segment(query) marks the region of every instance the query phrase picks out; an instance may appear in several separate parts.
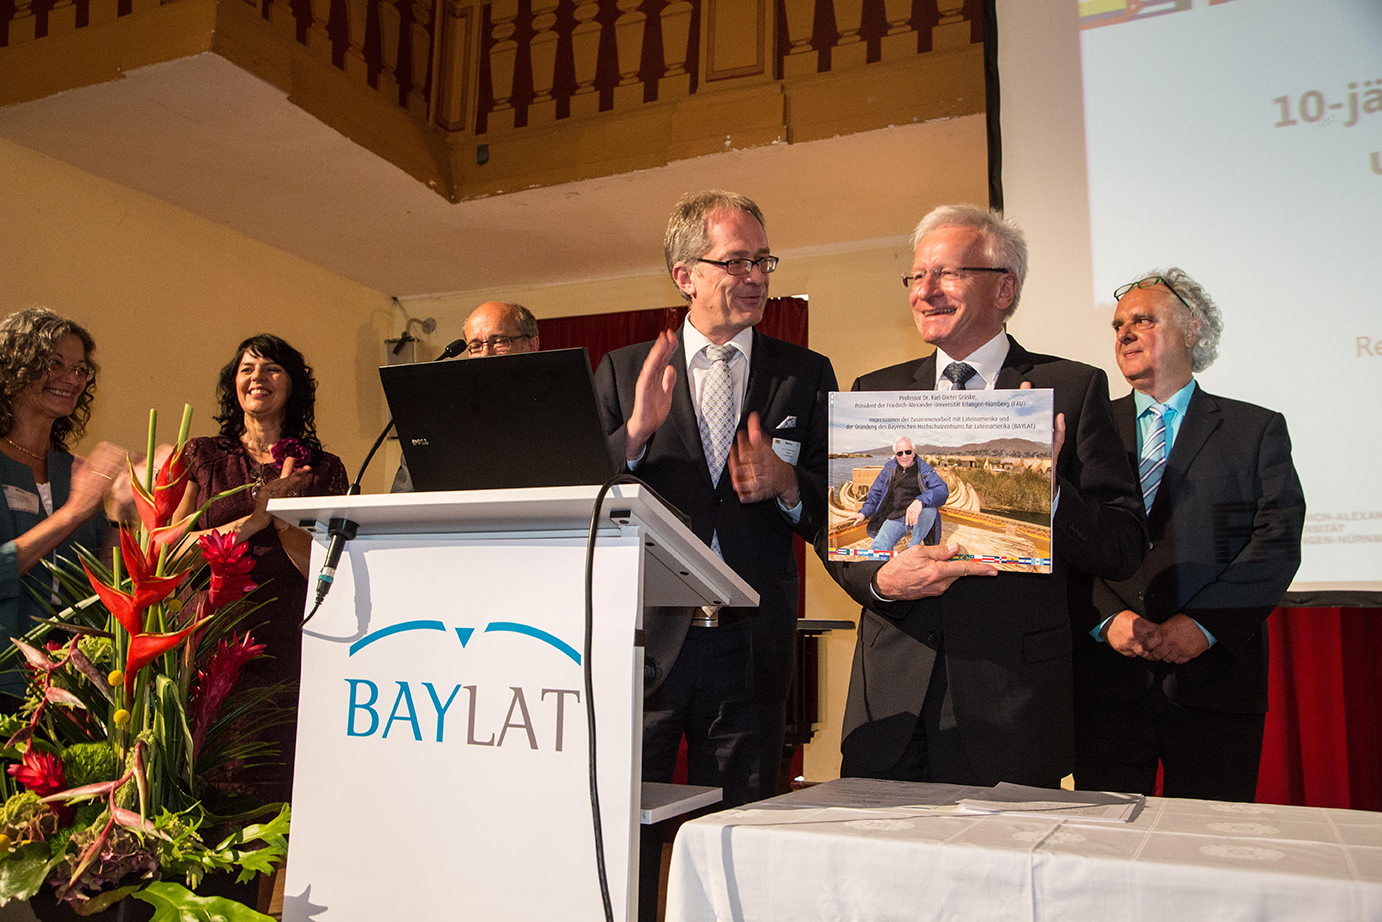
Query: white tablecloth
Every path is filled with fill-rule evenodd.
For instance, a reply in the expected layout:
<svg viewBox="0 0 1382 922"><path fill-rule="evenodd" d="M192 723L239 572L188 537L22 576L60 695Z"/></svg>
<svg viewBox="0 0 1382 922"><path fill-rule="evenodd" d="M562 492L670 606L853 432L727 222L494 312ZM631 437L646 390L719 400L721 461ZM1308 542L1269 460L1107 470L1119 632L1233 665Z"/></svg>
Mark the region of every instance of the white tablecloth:
<svg viewBox="0 0 1382 922"><path fill-rule="evenodd" d="M1116 824L1025 817L939 815L924 808L809 806L770 801L708 816L683 825L675 841L668 895L667 922L815 920L842 922L914 920L1184 922L1188 920L1349 920L1382 921L1382 813L1329 809L1150 798L1132 823ZM915 784L938 804L937 791L971 794L975 789ZM830 785L810 789L818 799L830 800Z"/></svg>

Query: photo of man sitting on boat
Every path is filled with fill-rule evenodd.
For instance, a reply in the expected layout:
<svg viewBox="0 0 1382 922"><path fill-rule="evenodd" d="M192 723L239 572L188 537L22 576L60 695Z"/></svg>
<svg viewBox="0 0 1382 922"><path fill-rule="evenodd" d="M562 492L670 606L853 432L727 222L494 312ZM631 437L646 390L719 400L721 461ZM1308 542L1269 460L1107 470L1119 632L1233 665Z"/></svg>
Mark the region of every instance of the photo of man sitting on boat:
<svg viewBox="0 0 1382 922"><path fill-rule="evenodd" d="M829 556L834 560L885 559L916 545L959 544L961 558L984 560L1006 571L1050 573L1052 474L1052 407L1049 390L936 392L842 392L831 395L829 472Z"/></svg>

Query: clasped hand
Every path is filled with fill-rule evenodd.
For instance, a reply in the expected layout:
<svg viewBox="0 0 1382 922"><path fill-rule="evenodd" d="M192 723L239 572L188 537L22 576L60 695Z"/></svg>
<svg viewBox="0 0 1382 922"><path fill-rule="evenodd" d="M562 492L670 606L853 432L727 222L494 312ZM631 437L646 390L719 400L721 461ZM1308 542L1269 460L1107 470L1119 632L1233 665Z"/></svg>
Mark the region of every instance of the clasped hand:
<svg viewBox="0 0 1382 922"><path fill-rule="evenodd" d="M1123 610L1111 620L1106 631L1106 639L1111 647L1126 656L1138 656L1151 661L1161 661L1179 665L1187 662L1207 650L1209 645L1204 633L1196 622L1188 616L1179 613L1160 624L1149 620L1130 610Z"/></svg>

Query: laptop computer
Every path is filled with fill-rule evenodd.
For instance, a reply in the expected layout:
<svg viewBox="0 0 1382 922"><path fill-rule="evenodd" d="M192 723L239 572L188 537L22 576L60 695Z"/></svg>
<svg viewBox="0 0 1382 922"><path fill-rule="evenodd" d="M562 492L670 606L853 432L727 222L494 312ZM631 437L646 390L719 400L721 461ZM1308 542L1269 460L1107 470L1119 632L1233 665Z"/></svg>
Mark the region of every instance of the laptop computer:
<svg viewBox="0 0 1382 922"><path fill-rule="evenodd" d="M380 376L415 490L424 491L500 489L603 484L619 471L612 459L596 407L593 377L584 347L440 362L380 367Z"/></svg>

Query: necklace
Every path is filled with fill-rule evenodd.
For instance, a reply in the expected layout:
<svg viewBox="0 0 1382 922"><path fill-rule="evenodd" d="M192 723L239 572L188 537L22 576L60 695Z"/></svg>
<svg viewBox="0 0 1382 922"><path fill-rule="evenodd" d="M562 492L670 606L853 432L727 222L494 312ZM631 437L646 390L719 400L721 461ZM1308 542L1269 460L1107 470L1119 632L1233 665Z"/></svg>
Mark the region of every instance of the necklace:
<svg viewBox="0 0 1382 922"><path fill-rule="evenodd" d="M262 453L269 453L274 443L265 444L252 442L242 437L241 441L244 446L250 450Z"/></svg>
<svg viewBox="0 0 1382 922"><path fill-rule="evenodd" d="M8 444L19 451L39 462L46 462L46 456L31 451L10 439L6 436L0 436Z"/></svg>

